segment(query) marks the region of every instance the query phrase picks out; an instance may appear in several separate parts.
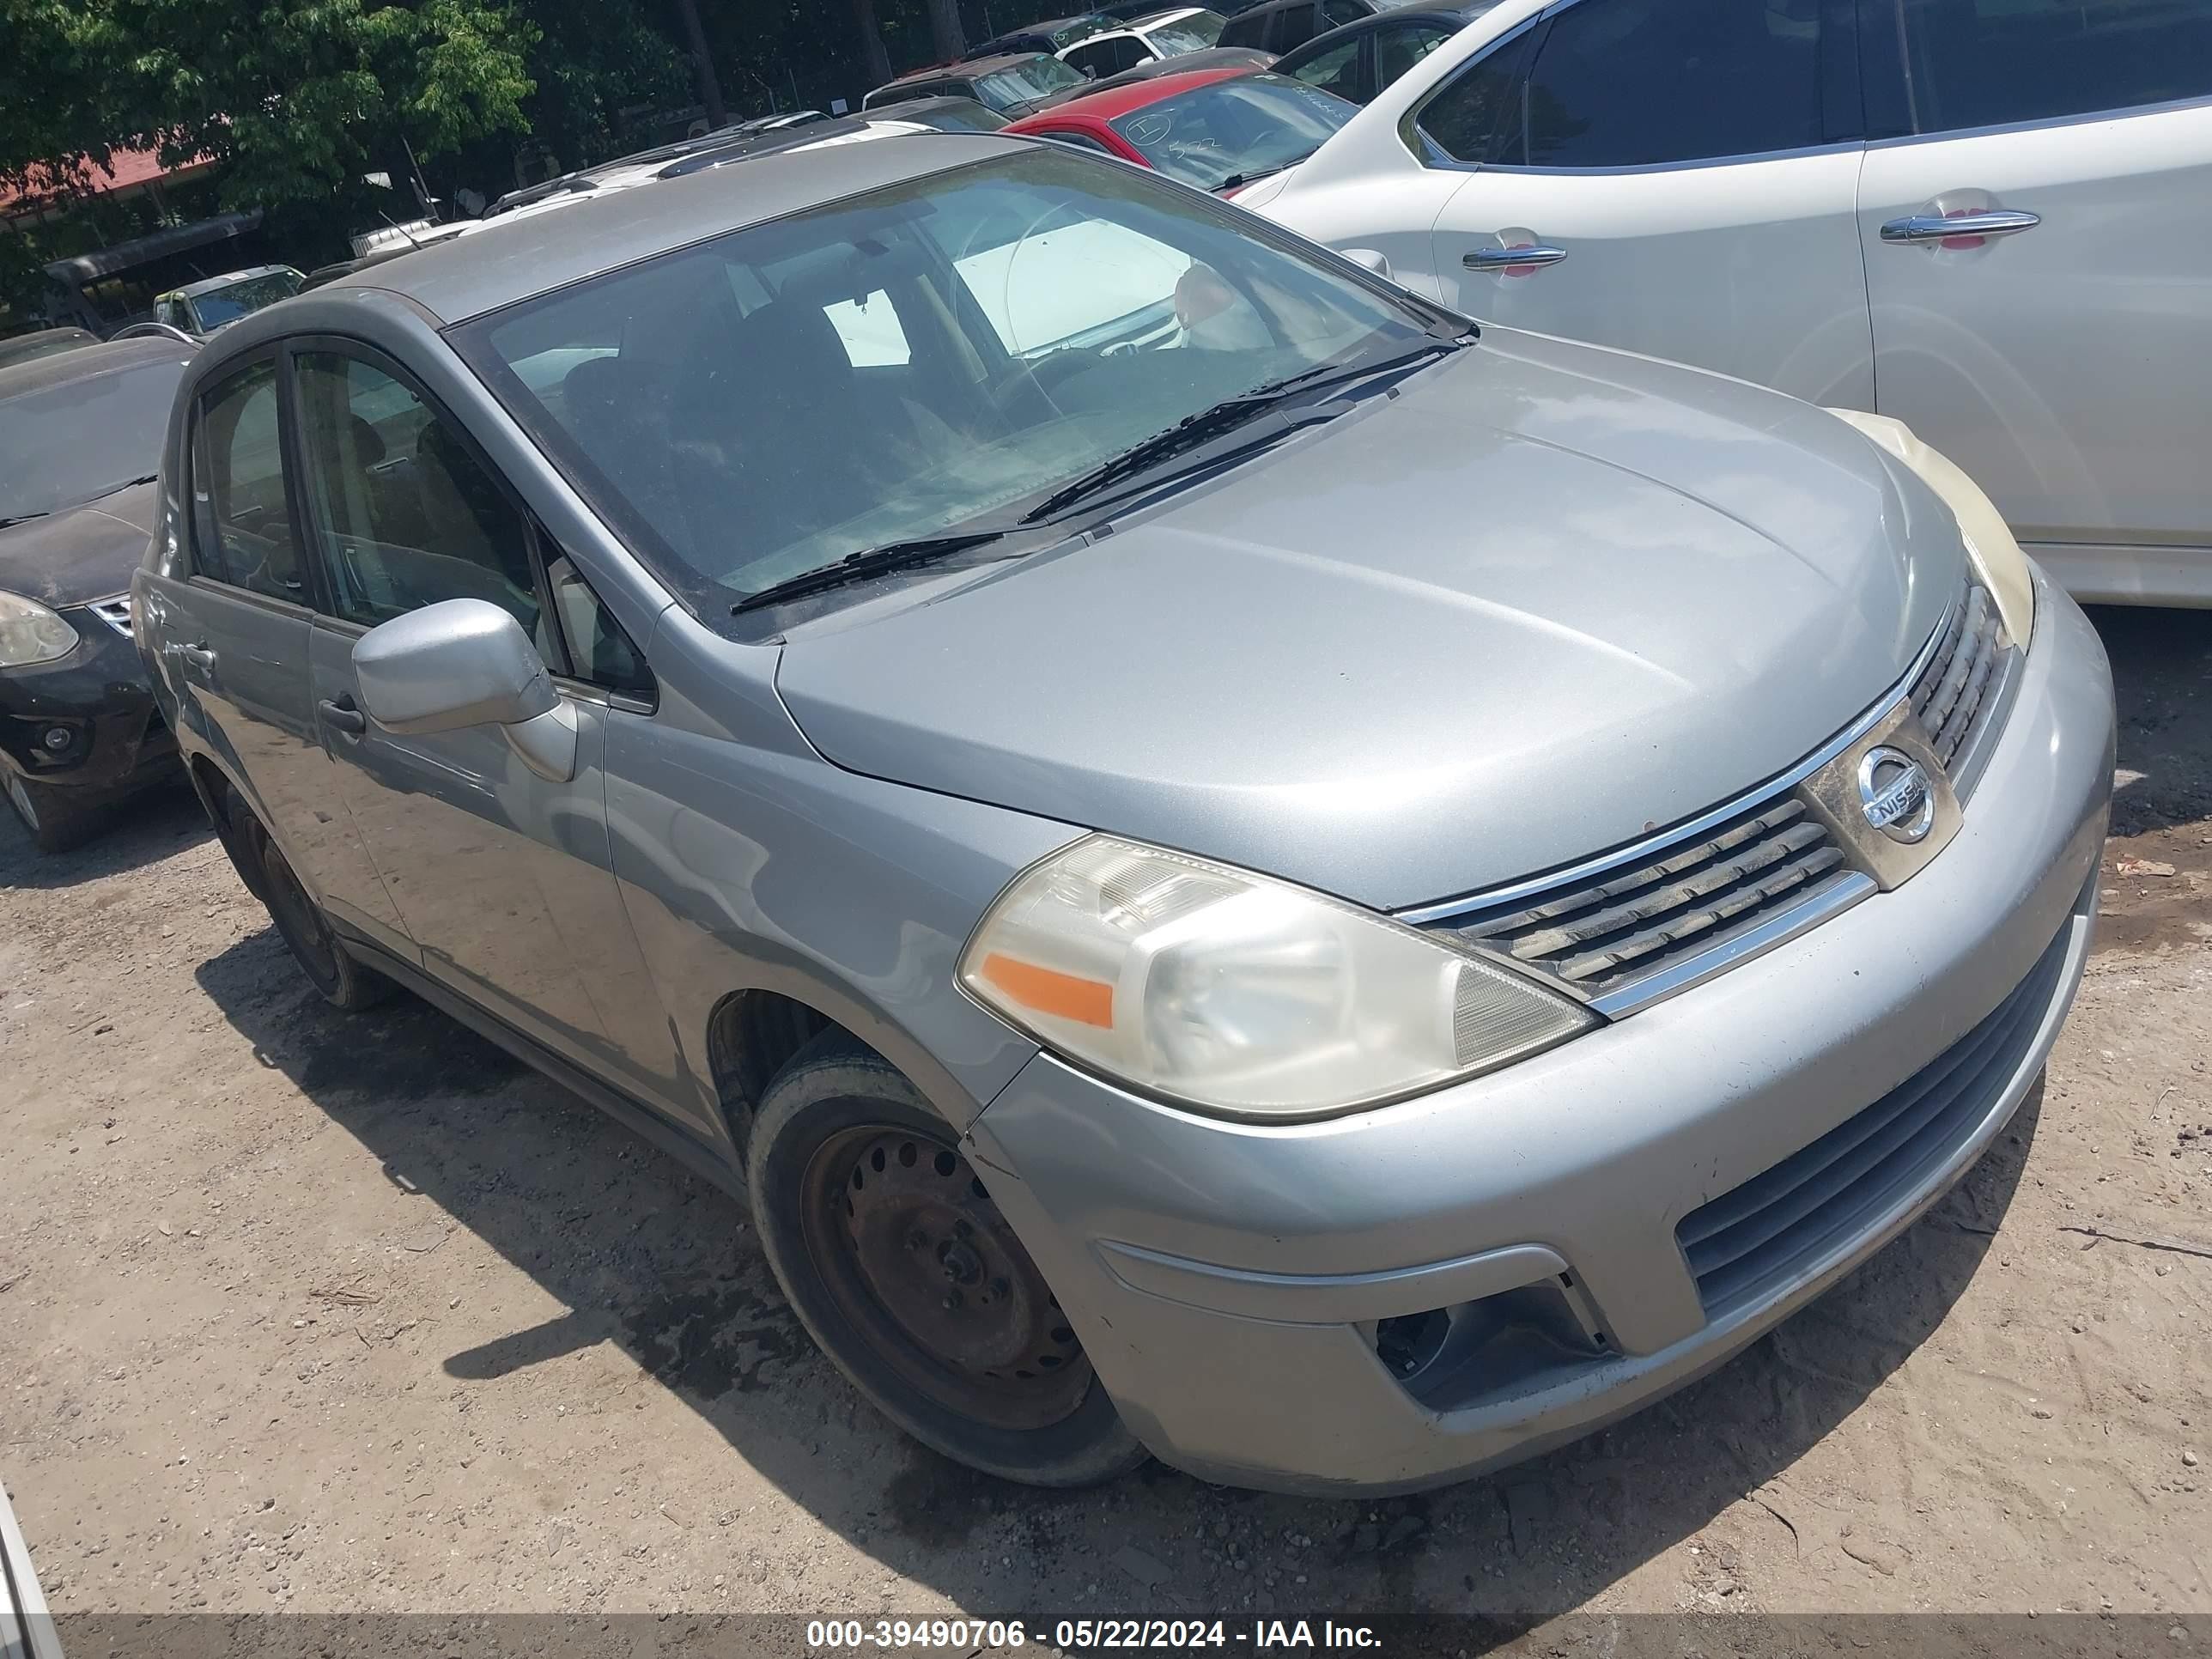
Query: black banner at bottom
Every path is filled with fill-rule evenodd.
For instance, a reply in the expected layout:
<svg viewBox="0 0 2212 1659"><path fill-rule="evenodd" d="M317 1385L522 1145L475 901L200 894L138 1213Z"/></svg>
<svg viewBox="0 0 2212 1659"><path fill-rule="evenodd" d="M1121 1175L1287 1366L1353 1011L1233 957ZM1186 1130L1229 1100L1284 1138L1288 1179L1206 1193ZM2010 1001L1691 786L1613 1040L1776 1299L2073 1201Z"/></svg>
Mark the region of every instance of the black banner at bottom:
<svg viewBox="0 0 2212 1659"><path fill-rule="evenodd" d="M886 1655L1012 1656L1179 1652L1200 1656L1340 1655L1345 1659L2212 1659L2212 1614L1888 1615L1577 1614L1535 1618L1313 1613L1295 1617L966 1617L646 1614L63 1614L52 1626L65 1659L720 1659L757 1655L827 1659Z"/></svg>

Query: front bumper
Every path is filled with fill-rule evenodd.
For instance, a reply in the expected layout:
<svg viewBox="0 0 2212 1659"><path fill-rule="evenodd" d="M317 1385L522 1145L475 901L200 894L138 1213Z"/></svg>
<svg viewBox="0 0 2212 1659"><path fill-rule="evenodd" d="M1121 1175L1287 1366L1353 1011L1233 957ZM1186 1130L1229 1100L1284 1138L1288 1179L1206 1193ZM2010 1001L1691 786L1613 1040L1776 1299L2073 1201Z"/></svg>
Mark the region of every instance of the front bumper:
<svg viewBox="0 0 2212 1659"><path fill-rule="evenodd" d="M52 663L0 671L0 768L45 784L83 790L88 796L120 794L173 774L177 748L173 734L157 710L147 672L131 637L86 607L69 607L61 613L80 635L79 646ZM46 734L58 730L69 735L66 746L49 745Z"/></svg>
<svg viewBox="0 0 2212 1659"><path fill-rule="evenodd" d="M1710 1371L1864 1260L1948 1191L2002 1127L2041 1070L2086 963L2112 766L2113 696L2102 645L2077 606L2039 580L2038 623L2010 715L1954 842L1911 880L1696 988L1504 1072L1391 1107L1320 1123L1267 1127L1204 1119L1128 1095L1040 1055L994 1099L969 1131L994 1197L1033 1253L1131 1428L1162 1459L1210 1479L1294 1492L1387 1492L1445 1483L1579 1437ZM1377 1324L1444 1310L1466 1332L1498 1324L1503 1340L1407 1382L1376 1352Z"/></svg>

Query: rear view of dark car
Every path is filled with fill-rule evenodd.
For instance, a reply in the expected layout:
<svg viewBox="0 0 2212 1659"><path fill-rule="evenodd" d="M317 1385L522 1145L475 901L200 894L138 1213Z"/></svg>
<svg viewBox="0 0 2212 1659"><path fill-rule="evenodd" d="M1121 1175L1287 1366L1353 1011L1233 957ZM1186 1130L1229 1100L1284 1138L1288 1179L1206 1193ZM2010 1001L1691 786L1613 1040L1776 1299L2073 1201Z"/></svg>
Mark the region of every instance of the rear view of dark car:
<svg viewBox="0 0 2212 1659"><path fill-rule="evenodd" d="M99 825L104 807L147 784L178 775L173 738L155 712L148 678L133 643L129 583L152 537L153 478L176 386L194 348L152 337L80 349L0 369L0 793L43 852L64 850Z"/></svg>

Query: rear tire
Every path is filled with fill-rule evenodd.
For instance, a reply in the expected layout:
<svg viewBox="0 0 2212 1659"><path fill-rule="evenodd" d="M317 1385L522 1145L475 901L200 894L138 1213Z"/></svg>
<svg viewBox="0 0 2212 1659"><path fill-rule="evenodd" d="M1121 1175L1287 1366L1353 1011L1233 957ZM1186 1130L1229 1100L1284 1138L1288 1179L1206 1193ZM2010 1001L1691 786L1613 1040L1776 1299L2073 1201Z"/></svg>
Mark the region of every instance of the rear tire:
<svg viewBox="0 0 2212 1659"><path fill-rule="evenodd" d="M72 849L89 837L106 821L105 803L82 799L78 792L26 779L11 771L7 773L4 791L10 808L42 854L52 854Z"/></svg>
<svg viewBox="0 0 2212 1659"><path fill-rule="evenodd" d="M1066 1488L1108 1480L1143 1463L1148 1454L1126 1427L1037 1269L959 1150L958 1137L894 1066L841 1031L820 1036L786 1064L764 1093L749 1143L749 1181L756 1222L770 1265L798 1316L820 1347L866 1398L913 1437L955 1461L1003 1480Z"/></svg>
<svg viewBox="0 0 2212 1659"><path fill-rule="evenodd" d="M345 1012L359 1012L385 1001L395 988L390 981L355 960L339 942L318 904L307 894L272 838L234 798L227 804L238 848L232 854L236 863L242 853L259 878L246 884L260 897L294 958L325 1001Z"/></svg>

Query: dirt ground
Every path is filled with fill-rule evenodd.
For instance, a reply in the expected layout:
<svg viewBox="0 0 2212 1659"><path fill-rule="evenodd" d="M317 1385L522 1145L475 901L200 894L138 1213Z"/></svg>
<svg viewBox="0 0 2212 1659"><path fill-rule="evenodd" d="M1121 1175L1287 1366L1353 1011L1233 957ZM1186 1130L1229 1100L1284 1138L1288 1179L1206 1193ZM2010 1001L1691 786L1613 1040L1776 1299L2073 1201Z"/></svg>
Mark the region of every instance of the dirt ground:
<svg viewBox="0 0 2212 1659"><path fill-rule="evenodd" d="M2212 625L2205 613L2103 612L2123 697L2118 786L2100 949L2042 1088L1960 1191L1843 1286L1699 1386L1601 1436L1489 1480L1380 1504L1303 1501L1218 1490L1157 1467L1103 1492L1042 1495L975 1478L908 1443L860 1402L786 1313L740 1209L574 1098L418 1003L348 1018L317 1000L183 794L148 801L115 834L73 856L40 860L8 823L0 839L0 1466L55 1611L613 1611L1315 1616L1346 1608L1450 1611L2212 1610L2212 1259L2094 1237L2212 1241Z"/></svg>

